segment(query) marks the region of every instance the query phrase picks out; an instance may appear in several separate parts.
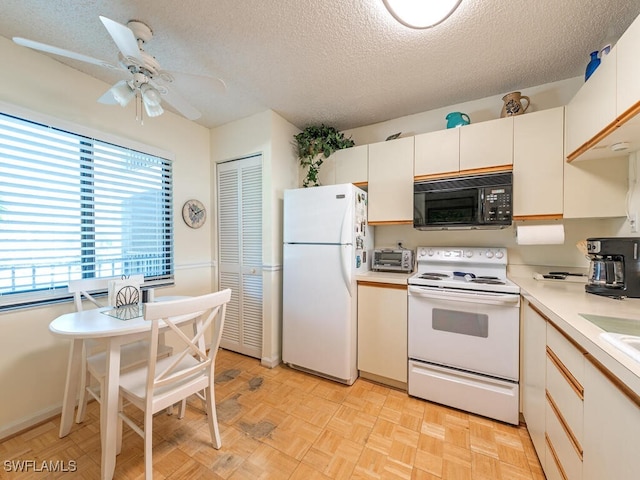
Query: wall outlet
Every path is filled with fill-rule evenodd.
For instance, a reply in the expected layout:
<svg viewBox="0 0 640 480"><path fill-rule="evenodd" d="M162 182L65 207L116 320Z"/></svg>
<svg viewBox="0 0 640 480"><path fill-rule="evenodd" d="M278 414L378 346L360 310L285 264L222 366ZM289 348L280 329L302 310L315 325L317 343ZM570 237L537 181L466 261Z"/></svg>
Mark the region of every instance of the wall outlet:
<svg viewBox="0 0 640 480"><path fill-rule="evenodd" d="M628 217L630 229L631 234L632 233L637 233L638 231L638 216L637 212L634 212L629 214L629 219Z"/></svg>

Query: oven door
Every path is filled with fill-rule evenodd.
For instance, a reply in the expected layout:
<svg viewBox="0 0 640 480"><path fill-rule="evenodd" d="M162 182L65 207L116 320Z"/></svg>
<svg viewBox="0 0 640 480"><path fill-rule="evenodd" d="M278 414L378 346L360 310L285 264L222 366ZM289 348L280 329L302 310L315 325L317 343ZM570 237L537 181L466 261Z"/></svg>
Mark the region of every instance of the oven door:
<svg viewBox="0 0 640 480"><path fill-rule="evenodd" d="M408 286L408 348L409 358L515 381L519 379L519 313L520 297L516 294L510 294L416 286Z"/></svg>

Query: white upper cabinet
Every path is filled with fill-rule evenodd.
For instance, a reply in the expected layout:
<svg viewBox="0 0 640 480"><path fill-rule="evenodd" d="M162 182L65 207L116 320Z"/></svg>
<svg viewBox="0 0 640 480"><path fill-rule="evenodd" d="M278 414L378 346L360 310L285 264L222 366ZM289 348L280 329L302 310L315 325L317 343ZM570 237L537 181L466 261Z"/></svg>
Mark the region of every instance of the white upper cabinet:
<svg viewBox="0 0 640 480"><path fill-rule="evenodd" d="M360 145L349 148L338 150L330 156L334 157L335 171L335 183L340 184L344 183L365 184L368 180L368 145Z"/></svg>
<svg viewBox="0 0 640 480"><path fill-rule="evenodd" d="M413 190L414 168L414 137L406 137L393 140L376 143L369 145L368 176L368 221L372 224L413 224Z"/></svg>
<svg viewBox="0 0 640 480"><path fill-rule="evenodd" d="M368 145L361 145L343 149L337 150L324 160L320 168L318 177L321 185L329 185L346 183L361 184L366 184L368 177ZM300 181L302 184L302 177Z"/></svg>
<svg viewBox="0 0 640 480"><path fill-rule="evenodd" d="M460 128L460 171L512 165L513 161L513 116L467 125Z"/></svg>
<svg viewBox="0 0 640 480"><path fill-rule="evenodd" d="M417 177L454 172L460 171L460 130L466 127L454 128L426 133L415 136L415 176Z"/></svg>
<svg viewBox="0 0 640 480"><path fill-rule="evenodd" d="M566 128L565 149L568 155L577 150L593 138L608 125L615 121L616 115L616 64L617 48L614 48L608 55L604 56L600 65L572 99L566 107Z"/></svg>
<svg viewBox="0 0 640 480"><path fill-rule="evenodd" d="M471 173L476 170L509 166L513 165L513 116L464 126L455 128L421 134L415 137L415 175L418 179L422 177L452 173Z"/></svg>
<svg viewBox="0 0 640 480"><path fill-rule="evenodd" d="M528 216L561 216L563 212L563 187L564 149L564 106L513 117L514 131L513 174L514 178L513 197L513 213L515 217Z"/></svg>
<svg viewBox="0 0 640 480"><path fill-rule="evenodd" d="M640 15L632 24L620 39L615 47L617 54L617 115L622 115L637 104L640 100L640 56L638 52L640 49Z"/></svg>
<svg viewBox="0 0 640 480"><path fill-rule="evenodd" d="M609 54L604 56L600 65L567 106L565 152L569 161L577 160L610 158L612 156L625 156L630 152L640 149L640 72L640 59L637 53L640 49L640 15L621 37ZM629 144L624 148L616 148L616 144Z"/></svg>
<svg viewBox="0 0 640 480"><path fill-rule="evenodd" d="M321 185L331 185L336 184L336 167L335 162L334 153L324 160L318 171L318 180ZM305 169L301 169L301 175L300 184L301 186L307 171Z"/></svg>

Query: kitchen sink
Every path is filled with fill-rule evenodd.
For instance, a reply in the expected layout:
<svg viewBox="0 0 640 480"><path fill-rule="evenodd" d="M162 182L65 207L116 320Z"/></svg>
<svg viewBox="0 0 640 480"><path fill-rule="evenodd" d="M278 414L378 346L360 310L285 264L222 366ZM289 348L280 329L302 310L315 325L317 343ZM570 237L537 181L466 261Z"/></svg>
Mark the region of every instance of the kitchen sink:
<svg viewBox="0 0 640 480"><path fill-rule="evenodd" d="M604 331L599 337L640 363L640 320L628 319L624 318L585 314L580 313L581 316Z"/></svg>
<svg viewBox="0 0 640 480"><path fill-rule="evenodd" d="M630 336L640 336L640 319L631 319L616 317L604 316L580 313L580 316L587 320L606 332L629 335Z"/></svg>
<svg viewBox="0 0 640 480"><path fill-rule="evenodd" d="M600 335L602 339L608 342L615 347L635 360L640 363L640 336L636 336L606 332Z"/></svg>

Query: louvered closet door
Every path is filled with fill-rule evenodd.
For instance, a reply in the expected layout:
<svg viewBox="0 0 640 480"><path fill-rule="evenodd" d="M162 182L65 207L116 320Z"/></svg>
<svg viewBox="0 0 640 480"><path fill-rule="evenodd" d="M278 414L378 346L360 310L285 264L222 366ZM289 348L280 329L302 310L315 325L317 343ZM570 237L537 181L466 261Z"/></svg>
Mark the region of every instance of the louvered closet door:
<svg viewBox="0 0 640 480"><path fill-rule="evenodd" d="M262 357L263 293L262 268L262 160L261 155L238 160L217 164L219 271L219 289L232 288L232 297L227 309L221 344L223 348L258 358Z"/></svg>

